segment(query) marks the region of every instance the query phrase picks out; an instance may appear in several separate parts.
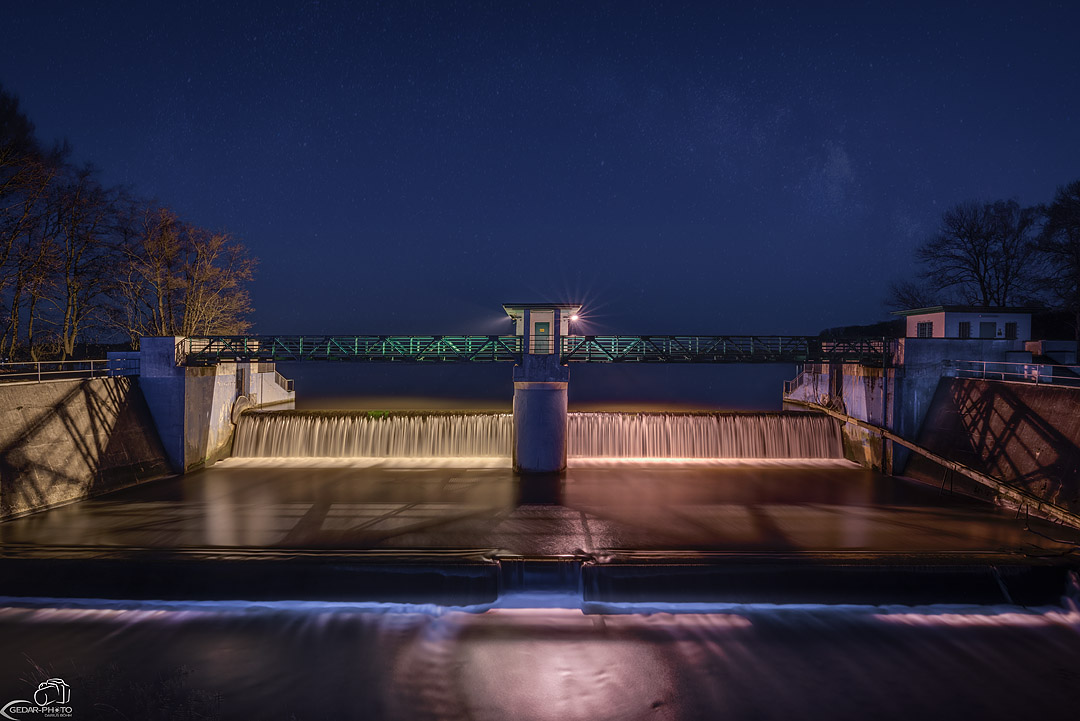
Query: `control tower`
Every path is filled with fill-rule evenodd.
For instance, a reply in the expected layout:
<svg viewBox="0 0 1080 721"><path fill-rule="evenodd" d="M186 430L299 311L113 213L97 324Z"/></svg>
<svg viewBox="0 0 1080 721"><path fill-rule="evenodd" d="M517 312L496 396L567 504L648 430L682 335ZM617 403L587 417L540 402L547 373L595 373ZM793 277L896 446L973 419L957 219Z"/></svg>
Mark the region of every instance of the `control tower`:
<svg viewBox="0 0 1080 721"><path fill-rule="evenodd" d="M514 366L513 433L513 462L515 470L521 472L557 472L565 469L567 454L567 390L570 369L561 361L562 339L568 334L570 322L576 319L582 305L559 303L507 303L502 306L514 323L516 335L522 338L522 362Z"/></svg>

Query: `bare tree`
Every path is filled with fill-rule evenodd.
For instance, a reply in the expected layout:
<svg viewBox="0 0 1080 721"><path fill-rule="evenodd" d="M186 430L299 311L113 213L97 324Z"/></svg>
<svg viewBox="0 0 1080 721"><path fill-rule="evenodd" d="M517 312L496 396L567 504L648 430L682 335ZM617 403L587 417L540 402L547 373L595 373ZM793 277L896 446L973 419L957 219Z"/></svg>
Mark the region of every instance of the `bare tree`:
<svg viewBox="0 0 1080 721"><path fill-rule="evenodd" d="M1043 277L1058 306L1072 314L1076 340L1080 344L1080 179L1056 190L1054 201L1045 209L1045 221L1038 240L1038 248L1047 262Z"/></svg>
<svg viewBox="0 0 1080 721"><path fill-rule="evenodd" d="M58 254L57 294L51 299L57 310L57 324L63 359L74 355L76 343L100 317L109 264L109 255L116 232L116 191L102 187L93 168L86 167L72 172L57 187L51 199L51 208L56 230L55 244Z"/></svg>
<svg viewBox="0 0 1080 721"><path fill-rule="evenodd" d="M916 250L917 258L924 268L922 275L929 290L942 302L954 301L985 306L1006 306L1029 300L1034 290L1035 236L1039 215L1037 209L1020 207L1015 201L1000 201L992 203L963 203L945 211L939 233Z"/></svg>
<svg viewBox="0 0 1080 721"><path fill-rule="evenodd" d="M244 333L250 326L251 301L246 285L253 277L255 261L229 234L209 232L185 223L166 207L135 202L118 189L105 187L92 167L75 168L68 160L71 152L66 143L44 154L34 137L32 124L19 109L18 99L0 88L0 356L10 356L26 347L35 358L45 336L65 359L75 353L76 345L101 328L121 331L135 344L140 336Z"/></svg>
<svg viewBox="0 0 1080 721"><path fill-rule="evenodd" d="M19 353L22 322L25 316L26 336L26 347L32 359L37 360L38 353L36 332L39 328L43 308L56 291L56 281L60 255L50 233L43 228L33 227L23 236L13 264L13 281L10 288L8 318L0 342L0 354L10 358ZM21 312L25 307L26 313L23 317ZM45 216L38 220L43 224Z"/></svg>
<svg viewBox="0 0 1080 721"><path fill-rule="evenodd" d="M146 205L140 212L131 214L124 233L123 260L111 290L114 302L110 316L112 326L124 332L135 344L142 335L176 335L239 334L251 328L247 317L252 309L246 283L253 278L255 263L243 246L224 233L212 233L186 224L167 208Z"/></svg>
<svg viewBox="0 0 1080 721"><path fill-rule="evenodd" d="M998 306L1026 303L1035 300L1040 291L1038 280L1041 260L1037 246L1037 238L1042 218L1042 209L1037 207L1023 208L1015 201L996 201L989 206L989 214L993 231L992 262L992 298Z"/></svg>
<svg viewBox="0 0 1080 721"><path fill-rule="evenodd" d="M247 317L252 311L250 296L244 284L253 279L256 262L243 246L224 233L213 233L199 229L190 229L188 234L189 244L189 255L185 270L184 310L181 331L183 335L216 334L241 334L250 329L251 324Z"/></svg>
<svg viewBox="0 0 1080 721"><path fill-rule="evenodd" d="M19 245L33 224L37 222L42 211L43 200L56 172L56 162L42 154L33 134L33 126L19 108L18 99L0 88L0 294L13 282L17 282L18 271L11 266L18 266Z"/></svg>
<svg viewBox="0 0 1080 721"><path fill-rule="evenodd" d="M112 302L109 315L110 325L126 334L134 345L142 335L171 335L175 332L179 290L183 285L182 269L186 228L173 211L151 204L128 203L126 219L121 225L120 261L110 291Z"/></svg>
<svg viewBox="0 0 1080 721"><path fill-rule="evenodd" d="M928 288L925 284L909 280L891 283L885 303L886 307L895 310L908 310L929 307L942 304L932 289Z"/></svg>

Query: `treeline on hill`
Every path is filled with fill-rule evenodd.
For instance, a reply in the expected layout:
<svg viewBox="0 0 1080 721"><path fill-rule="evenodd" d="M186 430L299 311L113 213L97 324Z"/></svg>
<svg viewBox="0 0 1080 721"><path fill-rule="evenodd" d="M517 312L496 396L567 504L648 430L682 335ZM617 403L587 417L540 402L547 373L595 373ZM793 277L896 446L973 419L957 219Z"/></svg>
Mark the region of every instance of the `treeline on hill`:
<svg viewBox="0 0 1080 721"><path fill-rule="evenodd" d="M240 334L250 327L251 300L245 284L253 277L256 260L230 235L193 226L159 203L141 199L127 189L104 185L94 167L73 165L67 144L45 150L35 137L32 123L19 109L18 99L0 87L0 359L68 359L89 342L129 341L135 348L142 335Z"/></svg>
<svg viewBox="0 0 1080 721"><path fill-rule="evenodd" d="M915 256L920 268L918 279L892 284L887 304L894 309L910 309L951 304L1004 307L1031 306L1036 312L1035 320L1045 338L1060 337L1063 330L1080 342L1080 179L1058 189L1051 203L1026 208L1011 200L959 203L944 212L937 232L917 247Z"/></svg>

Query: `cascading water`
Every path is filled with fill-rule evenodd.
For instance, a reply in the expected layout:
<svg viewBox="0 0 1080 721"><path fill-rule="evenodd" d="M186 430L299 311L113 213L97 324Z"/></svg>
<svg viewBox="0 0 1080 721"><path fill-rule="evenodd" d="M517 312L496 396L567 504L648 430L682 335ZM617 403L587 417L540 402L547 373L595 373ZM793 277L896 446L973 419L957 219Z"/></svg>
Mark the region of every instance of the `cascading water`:
<svg viewBox="0 0 1080 721"><path fill-rule="evenodd" d="M843 458L837 423L827 416L805 413L574 413L569 416L569 456L581 458Z"/></svg>
<svg viewBox="0 0 1080 721"><path fill-rule="evenodd" d="M238 426L233 457L434 458L470 457L510 457L513 418L508 414L472 413L408 413L376 414L372 413L275 411L244 413Z"/></svg>
<svg viewBox="0 0 1080 721"><path fill-rule="evenodd" d="M507 458L511 455L512 415L481 413L396 413L276 411L244 413L238 427L234 453L235 457L430 458L488 457ZM575 458L842 458L838 423L825 416L806 413L570 413L568 423L568 456Z"/></svg>

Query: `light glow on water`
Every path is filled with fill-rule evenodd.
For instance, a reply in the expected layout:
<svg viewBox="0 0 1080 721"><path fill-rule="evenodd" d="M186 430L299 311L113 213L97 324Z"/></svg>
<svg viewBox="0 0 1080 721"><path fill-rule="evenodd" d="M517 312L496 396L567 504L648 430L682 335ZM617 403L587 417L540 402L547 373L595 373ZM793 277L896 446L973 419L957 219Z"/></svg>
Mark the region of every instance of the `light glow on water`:
<svg viewBox="0 0 1080 721"><path fill-rule="evenodd" d="M435 457L405 458L304 457L271 456L267 457L230 457L217 462L216 466L226 468L313 468L386 469L432 469L439 468L488 470L511 469L512 463L510 457ZM595 469L629 467L644 469L767 467L804 468L859 468L858 464L843 458L790 458L772 459L750 458L643 458L598 457L594 458L568 458L567 468Z"/></svg>
<svg viewBox="0 0 1080 721"><path fill-rule="evenodd" d="M584 601L577 593L507 593L491 603L457 606L430 603L293 600L268 601L230 600L128 600L124 599L0 597L0 616L21 615L25 621L45 623L79 620L169 621L190 614L222 615L285 612L301 614L418 614L438 617L456 613L494 615L524 619L554 615L657 616L708 616L710 625L744 629L753 626L755 618L761 619L810 614L865 620L899 626L996 627L1032 627L1069 626L1080 632L1080 607L1068 598L1063 606L1024 607L1013 605L934 604L917 606L891 605L735 603L731 602L634 602Z"/></svg>
<svg viewBox="0 0 1080 721"><path fill-rule="evenodd" d="M33 678L38 669L53 669L70 682L87 710L114 678L126 693L106 701L130 718L160 718L128 712L129 686L161 692L153 679L174 677L176 668L187 669L185 685L222 700L220 718L277 718L281 710L304 709L304 718L337 718L345 708L378 718L580 720L709 718L951 720L965 715L982 719L1074 718L1079 619L1075 609L1004 606L730 606L649 604L617 607L594 604L588 611L554 606L464 610L401 604L244 603L136 604L126 610L113 601L106 607L27 607L34 599L0 599L0 634L11 651L2 658L4 679ZM109 662L108 678L69 676L103 664ZM912 618L926 627L914 629L894 618Z"/></svg>

